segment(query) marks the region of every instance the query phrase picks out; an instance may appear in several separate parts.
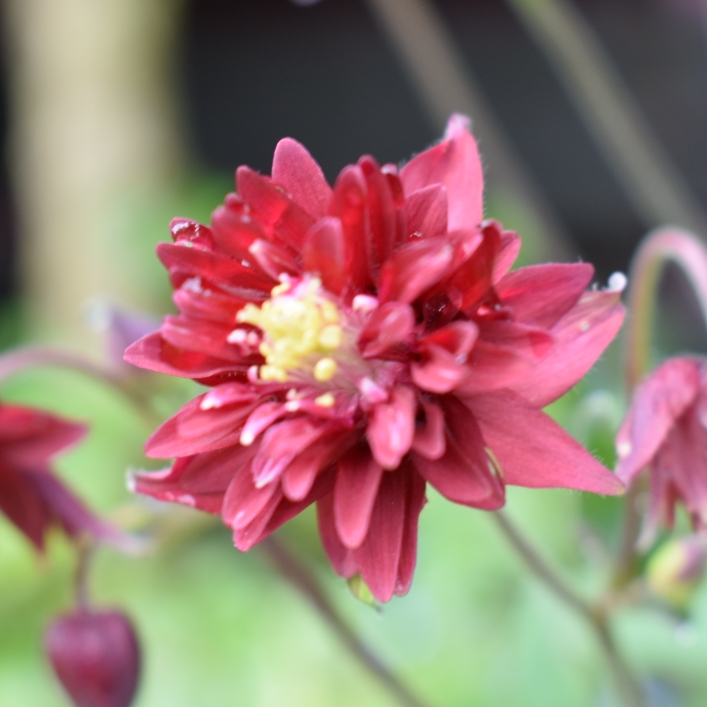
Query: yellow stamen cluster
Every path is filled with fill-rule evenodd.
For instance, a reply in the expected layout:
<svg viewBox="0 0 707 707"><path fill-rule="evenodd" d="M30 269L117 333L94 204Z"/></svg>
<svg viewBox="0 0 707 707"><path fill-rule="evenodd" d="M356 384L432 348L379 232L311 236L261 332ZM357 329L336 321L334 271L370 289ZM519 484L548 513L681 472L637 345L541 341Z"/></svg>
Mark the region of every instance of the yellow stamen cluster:
<svg viewBox="0 0 707 707"><path fill-rule="evenodd" d="M236 315L239 322L252 324L263 331L263 339L259 349L266 362L259 370L260 379L287 382L289 370L311 368L312 374L317 381L324 382L331 380L337 373L337 362L329 355L342 346L344 340L340 314L335 304L321 295L321 280L313 278L294 285L286 281L272 289L271 298L259 307L249 303Z"/></svg>

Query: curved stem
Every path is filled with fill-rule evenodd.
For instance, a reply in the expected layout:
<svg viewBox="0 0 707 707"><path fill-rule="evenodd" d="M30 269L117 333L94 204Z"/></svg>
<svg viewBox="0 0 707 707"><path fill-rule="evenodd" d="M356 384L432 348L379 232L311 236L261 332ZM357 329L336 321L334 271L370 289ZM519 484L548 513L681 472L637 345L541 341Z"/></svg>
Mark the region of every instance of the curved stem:
<svg viewBox="0 0 707 707"><path fill-rule="evenodd" d="M600 606L596 606L585 599L563 580L528 541L503 512L499 511L492 514L506 538L532 572L562 601L586 620L592 628L597 638L623 701L626 707L641 707L645 704L642 690L640 684L618 650L609 626L607 614Z"/></svg>
<svg viewBox="0 0 707 707"><path fill-rule="evenodd" d="M534 574L540 579L565 603L586 618L593 621L595 613L591 604L581 596L561 578L539 554L502 511L496 511L493 515L504 535Z"/></svg>
<svg viewBox="0 0 707 707"><path fill-rule="evenodd" d="M39 347L29 346L13 350L0 356L0 381L5 379L21 371L38 366L54 366L75 371L113 388L132 403L152 426L162 422L146 404L144 399L137 390L126 384L122 378L111 371L79 355L46 347Z"/></svg>
<svg viewBox="0 0 707 707"><path fill-rule="evenodd" d="M664 266L670 261L679 267L691 285L704 319L707 324L707 252L701 241L690 232L676 228L663 228L651 232L644 238L633 259L629 274L628 309L626 340L626 386L630 394L648 370L651 340L660 279ZM626 496L624 527L614 568L612 582L614 587L624 587L636 576L637 560L636 545L640 534L641 516L638 501L643 489L641 482L633 483Z"/></svg>
<svg viewBox="0 0 707 707"><path fill-rule="evenodd" d="M609 666L620 693L627 707L643 707L646 703L643 689L622 656L617 646L606 617L598 615L592 624Z"/></svg>
<svg viewBox="0 0 707 707"><path fill-rule="evenodd" d="M326 595L315 577L309 570L283 543L271 536L263 541L260 545L280 574L298 589L333 630L341 641L361 664L382 683L399 704L405 707L426 707L425 703L412 693L355 634L344 621Z"/></svg>
<svg viewBox="0 0 707 707"><path fill-rule="evenodd" d="M707 252L702 242L693 234L688 231L672 227L654 230L644 238L633 259L629 273L628 304L630 315L627 320L627 348L626 373L628 390L632 391L648 369L649 346L652 336L652 327L660 275L666 263L671 262L679 267L692 287L704 319L707 323Z"/></svg>

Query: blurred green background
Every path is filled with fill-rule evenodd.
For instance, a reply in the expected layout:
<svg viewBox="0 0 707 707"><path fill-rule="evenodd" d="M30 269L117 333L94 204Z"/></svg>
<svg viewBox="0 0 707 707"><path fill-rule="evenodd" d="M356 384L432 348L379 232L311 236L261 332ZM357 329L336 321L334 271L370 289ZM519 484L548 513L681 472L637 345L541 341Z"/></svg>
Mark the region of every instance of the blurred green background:
<svg viewBox="0 0 707 707"><path fill-rule="evenodd" d="M518 7L545 12L577 11L580 30L595 40L656 141L672 190L687 204L683 225L699 225L707 195L707 21L702 0L535 2L328 0L303 8L284 0L105 0L4 0L3 111L0 128L7 145L0 176L0 348L45 341L102 360L101 336L85 324L86 307L97 299L160 315L171 310L167 277L153 254L173 215L205 220L232 187L232 169L245 162L267 173L276 139L289 134L306 143L332 180L343 165L370 151L383 162L404 160L440 135L445 116L455 109L472 113L488 178L486 211L525 238L520 263L588 258L597 263L599 281L626 265L640 234L661 220L636 197L636 184L608 156L592 115L583 112L546 42ZM438 707L609 707L617 703L602 657L587 627L527 573L487 514L447 503L431 490L421 521L417 574L411 592L376 611L356 600L324 559L311 509L278 532L309 564L358 635L430 705ZM190 523L194 512L183 510L174 537L156 552L136 559L101 549L91 576L96 604L125 607L137 624L144 651L144 677L135 707L238 707L394 705L391 696L355 662L306 601L280 578L257 547L246 556L234 550L228 531L216 523ZM89 441L59 460L60 475L94 508L109 514L134 503L125 487L126 468L148 466L141 447L152 428L119 394L77 374L42 367L0 382L0 399L43 407L91 424ZM71 606L72 553L57 533L42 559L8 522L0 517L0 706L5 707L60 707L68 704L41 653L41 631L52 616ZM568 492L508 489L508 512L558 569L589 596L604 586L608 554L618 541L621 501ZM707 589L701 587L684 619L646 608L623 611L616 630L629 660L649 683L654 705L705 705ZM555 418L610 467L613 463L613 436L624 411L619 340L579 387L551 408ZM707 341L693 301L679 275L667 272L655 358L682 349L704 350ZM160 411L171 415L195 388L164 382L160 390Z"/></svg>

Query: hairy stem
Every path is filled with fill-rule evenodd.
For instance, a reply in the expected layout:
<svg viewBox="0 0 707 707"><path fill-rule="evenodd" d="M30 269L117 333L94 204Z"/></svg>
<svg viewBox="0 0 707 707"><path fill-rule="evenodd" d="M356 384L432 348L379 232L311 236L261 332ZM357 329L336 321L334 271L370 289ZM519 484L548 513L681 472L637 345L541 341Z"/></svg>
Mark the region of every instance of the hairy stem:
<svg viewBox="0 0 707 707"><path fill-rule="evenodd" d="M531 571L563 602L586 620L592 628L597 638L623 701L626 707L643 707L645 703L640 684L620 653L611 632L606 612L585 599L564 581L520 532L504 513L498 511L493 514L499 527L511 545Z"/></svg>
<svg viewBox="0 0 707 707"><path fill-rule="evenodd" d="M264 541L260 545L280 574L286 579L306 598L321 617L328 623L339 639L361 664L382 683L399 704L405 707L427 707L425 703L412 693L354 633L341 617L324 592L316 578L302 562L281 542L271 536Z"/></svg>
<svg viewBox="0 0 707 707"><path fill-rule="evenodd" d="M155 414L139 391L127 384L122 378L111 371L79 355L47 347L28 346L10 351L0 356L0 381L26 369L42 366L50 366L73 370L112 388L133 404L151 426L161 425L162 419Z"/></svg>

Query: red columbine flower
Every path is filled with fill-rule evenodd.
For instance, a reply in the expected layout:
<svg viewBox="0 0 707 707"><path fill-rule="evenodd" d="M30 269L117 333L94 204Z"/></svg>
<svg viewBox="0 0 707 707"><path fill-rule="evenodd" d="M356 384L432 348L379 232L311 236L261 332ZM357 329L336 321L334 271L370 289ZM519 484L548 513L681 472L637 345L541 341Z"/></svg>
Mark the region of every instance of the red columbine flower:
<svg viewBox="0 0 707 707"><path fill-rule="evenodd" d="M85 426L68 422L48 413L25 407L0 404L0 509L39 549L43 548L45 532L51 524L59 524L71 537L86 532L97 538L118 541L118 534L89 512L84 506L50 471L50 461L59 452L80 440L85 434Z"/></svg>
<svg viewBox="0 0 707 707"><path fill-rule="evenodd" d="M616 473L627 486L647 467L650 472L650 503L643 542L651 540L660 523L672 528L676 503L682 500L696 527L707 528L707 360L685 357L670 359L653 371L636 389L629 412L617 436L616 443L619 459Z"/></svg>
<svg viewBox="0 0 707 707"><path fill-rule="evenodd" d="M417 527L427 481L451 501L490 511L503 506L505 484L539 487L568 487L612 494L621 492L622 484L539 409L569 389L586 372L617 331L623 315L617 292L585 291L594 271L588 264L550 264L508 272L520 246L518 236L482 218L482 171L475 142L461 116L452 116L444 140L413 159L400 170L365 156L341 172L332 190L318 165L300 143L285 138L276 148L271 179L242 166L237 172L237 189L214 214L211 228L181 219L172 223L173 244L160 244L157 252L170 274L180 315L166 317L160 330L130 347L125 357L137 366L191 378L212 387L157 430L145 447L150 457L177 458L171 469L135 478L137 491L223 515L238 548L245 551L316 500L323 544L337 572L348 578L359 572L379 601L408 591L415 563Z"/></svg>

